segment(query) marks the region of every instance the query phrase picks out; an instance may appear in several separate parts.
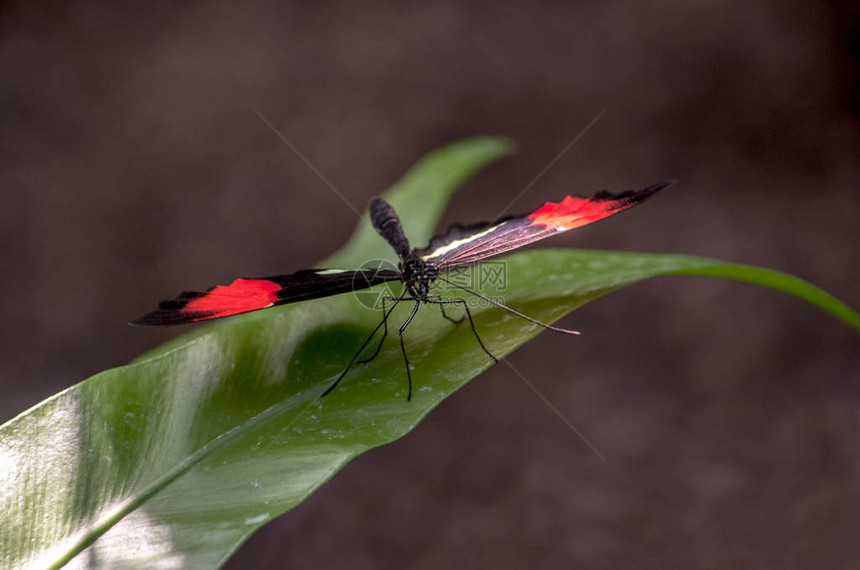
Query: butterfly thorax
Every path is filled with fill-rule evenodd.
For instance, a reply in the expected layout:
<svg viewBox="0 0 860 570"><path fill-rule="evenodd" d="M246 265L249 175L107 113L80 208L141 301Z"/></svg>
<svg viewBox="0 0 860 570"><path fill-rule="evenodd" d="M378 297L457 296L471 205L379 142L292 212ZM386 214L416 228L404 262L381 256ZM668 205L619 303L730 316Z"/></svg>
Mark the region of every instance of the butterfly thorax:
<svg viewBox="0 0 860 570"><path fill-rule="evenodd" d="M431 285L438 275L436 268L429 265L421 258L413 255L408 255L401 263L401 271L404 284L409 294L420 301L426 301Z"/></svg>

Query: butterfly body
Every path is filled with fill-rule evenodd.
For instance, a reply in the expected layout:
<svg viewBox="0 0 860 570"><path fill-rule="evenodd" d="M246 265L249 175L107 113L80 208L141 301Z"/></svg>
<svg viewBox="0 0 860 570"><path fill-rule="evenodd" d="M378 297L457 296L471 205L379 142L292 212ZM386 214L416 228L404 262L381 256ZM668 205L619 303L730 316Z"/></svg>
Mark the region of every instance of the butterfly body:
<svg viewBox="0 0 860 570"><path fill-rule="evenodd" d="M434 266L426 261L414 251L410 247L408 239L403 231L399 218L393 208L381 198L375 198L371 201L370 208L371 222L378 232L392 247L397 253L400 258L399 266L401 279L410 297L422 302L426 302L428 297L431 285L438 278L438 272Z"/></svg>

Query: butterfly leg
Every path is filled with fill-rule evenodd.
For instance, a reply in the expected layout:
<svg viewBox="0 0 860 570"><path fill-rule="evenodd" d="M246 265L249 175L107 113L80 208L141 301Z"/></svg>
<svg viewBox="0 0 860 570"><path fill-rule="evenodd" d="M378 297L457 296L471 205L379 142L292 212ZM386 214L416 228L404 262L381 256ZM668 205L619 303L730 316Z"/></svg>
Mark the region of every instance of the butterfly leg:
<svg viewBox="0 0 860 570"><path fill-rule="evenodd" d="M406 368L408 384L407 402L411 400L412 392L412 382L408 359L403 339L403 333L413 319L417 312L421 302L417 299L415 299L413 309L411 313L399 330L399 336L401 348Z"/></svg>
<svg viewBox="0 0 860 570"><path fill-rule="evenodd" d="M441 298L437 295L432 296L428 297L428 302L436 304L439 306L443 317L447 320L456 325L462 323L465 318L465 315L459 318L460 319L455 319L447 315L444 308L446 303L438 302L436 301L441 301Z"/></svg>
<svg viewBox="0 0 860 570"><path fill-rule="evenodd" d="M498 362L498 360L486 347L482 341L477 331L469 308L466 300L462 298L452 299L434 299L430 298L428 302L442 306L445 305L458 304L462 304L469 321L471 329L478 343L483 350L494 362Z"/></svg>
<svg viewBox="0 0 860 570"><path fill-rule="evenodd" d="M383 343L388 334L386 308L386 301L399 301L399 298L389 297L381 297L383 317L383 334L373 354L369 357L358 361L359 364L366 364L376 358L380 351Z"/></svg>
<svg viewBox="0 0 860 570"><path fill-rule="evenodd" d="M354 354L349 363L333 384L322 393L321 397L325 396L334 390L354 364L373 338L380 328L384 327L387 335L387 319L396 307L399 302L404 299L402 295L400 298L393 298L395 302L391 308L383 314L383 318L362 344L358 351ZM374 357L380 351L378 347Z"/></svg>

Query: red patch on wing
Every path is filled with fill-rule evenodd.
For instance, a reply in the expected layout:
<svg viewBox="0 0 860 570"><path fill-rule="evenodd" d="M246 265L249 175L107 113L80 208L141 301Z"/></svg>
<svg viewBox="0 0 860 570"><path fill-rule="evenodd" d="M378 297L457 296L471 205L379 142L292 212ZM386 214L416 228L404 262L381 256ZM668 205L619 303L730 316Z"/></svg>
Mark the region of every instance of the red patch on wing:
<svg viewBox="0 0 860 570"><path fill-rule="evenodd" d="M228 286L218 286L209 291L204 295L190 301L181 309L183 313L195 313L206 314L206 318L223 317L264 308L269 306L278 300L277 292L280 288L279 284L268 280L258 279L236 279Z"/></svg>
<svg viewBox="0 0 860 570"><path fill-rule="evenodd" d="M543 225L550 230L564 231L592 223L633 205L634 204L626 200L619 200L595 198L585 198L568 196L559 203L547 203L543 206L528 216L532 223Z"/></svg>

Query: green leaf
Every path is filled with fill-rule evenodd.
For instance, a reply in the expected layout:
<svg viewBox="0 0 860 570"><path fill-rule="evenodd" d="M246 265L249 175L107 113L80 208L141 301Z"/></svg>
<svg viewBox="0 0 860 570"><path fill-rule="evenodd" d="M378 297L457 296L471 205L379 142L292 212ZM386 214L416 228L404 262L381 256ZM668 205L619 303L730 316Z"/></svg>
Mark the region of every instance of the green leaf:
<svg viewBox="0 0 860 570"><path fill-rule="evenodd" d="M92 566L150 567L156 563L198 568L219 566L258 527L297 505L357 454L404 436L442 400L489 366L492 362L477 344L467 322L453 326L432 307L425 307L405 334L416 388L412 402L406 402L405 372L398 343L390 338L374 362L355 366L336 390L322 400L318 397L338 375L381 316L349 294L331 298L285 306L228 319L178 339L130 365L104 372L52 397L0 427L0 567L57 567L71 560ZM483 291L536 318L550 322L594 299L635 282L662 275L698 275L731 278L781 290L811 302L860 330L860 316L835 298L808 283L777 272L687 256L546 249L506 257L505 289ZM418 245L425 242L435 223L450 190L487 162L507 152L509 143L496 139L476 139L443 149L421 163L389 196ZM475 324L489 350L501 358L540 332L540 328L496 308L473 309ZM346 267L388 254L388 246L362 225L345 250L329 260ZM396 323L405 318L410 307L399 307L392 316ZM434 185L446 186L443 198L430 194Z"/></svg>

